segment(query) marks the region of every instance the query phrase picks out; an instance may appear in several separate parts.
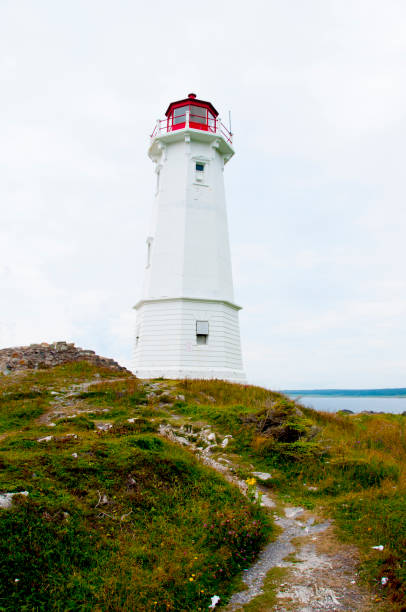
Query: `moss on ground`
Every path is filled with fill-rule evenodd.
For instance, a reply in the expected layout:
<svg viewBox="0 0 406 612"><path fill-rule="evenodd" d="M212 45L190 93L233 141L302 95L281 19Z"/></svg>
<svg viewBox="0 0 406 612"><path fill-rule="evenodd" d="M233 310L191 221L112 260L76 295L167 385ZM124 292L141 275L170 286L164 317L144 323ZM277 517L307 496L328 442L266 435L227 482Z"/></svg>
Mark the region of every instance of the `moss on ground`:
<svg viewBox="0 0 406 612"><path fill-rule="evenodd" d="M74 418L61 418L52 429L37 418L51 408L50 402L68 392L71 385L96 378L115 378L113 373L81 363L1 378L0 383L1 403L0 418L7 433L0 441L0 492L28 491L28 496L15 496L12 507L0 510L0 610L129 610L157 611L178 610L206 610L214 593L227 599L234 581L254 558L273 530L265 513L213 471L199 464L192 454L156 435L160 413L147 400L144 388L134 377L110 383L102 382L81 393L79 407L89 411ZM101 418L113 425L108 431L97 430ZM99 406L108 406L108 412L100 415ZM52 439L41 443L37 440L50 434ZM153 418L144 414L147 406Z"/></svg>

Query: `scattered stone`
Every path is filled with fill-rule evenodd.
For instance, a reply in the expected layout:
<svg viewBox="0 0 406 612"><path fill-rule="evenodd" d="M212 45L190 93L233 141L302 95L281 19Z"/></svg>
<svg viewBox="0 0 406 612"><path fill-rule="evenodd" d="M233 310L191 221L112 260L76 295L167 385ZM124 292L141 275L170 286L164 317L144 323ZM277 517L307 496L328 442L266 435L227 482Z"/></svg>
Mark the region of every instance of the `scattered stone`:
<svg viewBox="0 0 406 612"><path fill-rule="evenodd" d="M185 400L185 396L182 394L178 394L176 397L177 400L184 402Z"/></svg>
<svg viewBox="0 0 406 612"><path fill-rule="evenodd" d="M0 494L0 508L7 509L11 507L12 505L13 497L17 495L29 496L28 495L30 494L26 491L21 491L23 492L17 492Z"/></svg>
<svg viewBox="0 0 406 612"><path fill-rule="evenodd" d="M300 507L286 507L285 510L285 516L288 518L295 518L300 514L304 512L304 509Z"/></svg>
<svg viewBox="0 0 406 612"><path fill-rule="evenodd" d="M263 472L253 472L253 475L260 480L266 481L267 480L271 478L272 478L271 474Z"/></svg>
<svg viewBox="0 0 406 612"><path fill-rule="evenodd" d="M37 440L37 442L41 443L44 442L48 442L52 440L53 438L53 436L51 435L44 437Z"/></svg>
<svg viewBox="0 0 406 612"><path fill-rule="evenodd" d="M114 426L110 423L97 423L96 426L97 429L101 431L107 431L113 427Z"/></svg>
<svg viewBox="0 0 406 612"><path fill-rule="evenodd" d="M226 435L223 440L221 444L222 447L225 448L226 448L229 442L232 438L232 436L230 435Z"/></svg>
<svg viewBox="0 0 406 612"><path fill-rule="evenodd" d="M221 456L216 460L229 464L232 462L230 460L222 456Z"/></svg>
<svg viewBox="0 0 406 612"><path fill-rule="evenodd" d="M96 366L107 367L115 371L121 371L130 373L125 367L121 366L114 360L96 355L94 351L86 350L79 347L75 347L74 343L69 343L63 341L50 344L44 343L26 346L6 348L0 350L0 370L4 374L22 370L33 369L44 369L67 363L81 361L86 361ZM51 395L58 395L58 392L51 391Z"/></svg>

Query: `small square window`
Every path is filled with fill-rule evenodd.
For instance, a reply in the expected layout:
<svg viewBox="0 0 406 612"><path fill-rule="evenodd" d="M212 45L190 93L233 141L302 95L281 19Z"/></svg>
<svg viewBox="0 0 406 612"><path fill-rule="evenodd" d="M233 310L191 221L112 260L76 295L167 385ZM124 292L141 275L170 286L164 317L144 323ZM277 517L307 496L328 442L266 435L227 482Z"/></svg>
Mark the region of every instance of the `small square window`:
<svg viewBox="0 0 406 612"><path fill-rule="evenodd" d="M209 331L209 322L207 321L196 321L196 334L201 334L208 335Z"/></svg>
<svg viewBox="0 0 406 612"><path fill-rule="evenodd" d="M196 162L196 171L199 172L204 172L204 164L199 162Z"/></svg>
<svg viewBox="0 0 406 612"><path fill-rule="evenodd" d="M204 345L208 344L209 325L209 321L196 321L196 344L199 345Z"/></svg>

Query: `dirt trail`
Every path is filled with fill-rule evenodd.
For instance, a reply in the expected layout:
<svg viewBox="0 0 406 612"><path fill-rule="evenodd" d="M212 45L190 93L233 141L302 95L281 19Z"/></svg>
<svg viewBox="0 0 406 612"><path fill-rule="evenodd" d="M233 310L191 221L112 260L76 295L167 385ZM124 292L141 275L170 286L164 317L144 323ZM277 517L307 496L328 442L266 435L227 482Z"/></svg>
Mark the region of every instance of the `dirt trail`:
<svg viewBox="0 0 406 612"><path fill-rule="evenodd" d="M220 609L229 612L244 610L247 603L253 605L257 597L257 612L285 612L289 611L312 612L332 611L361 612L390 610L364 587L359 584L357 578L358 553L356 548L337 542L332 524L303 509L281 504L264 487L258 486L256 491L262 495L262 505L268 508L281 531L276 540L265 547L254 564L244 572L243 581L247 588L233 595L228 604ZM191 449L201 461L219 472L229 481L238 486L245 495L248 485L236 476L239 465L228 456L213 456L212 450L223 444L225 438L215 433L209 425L202 425L199 433L191 432L191 428L175 423L183 418L173 413L174 423L160 426L160 434ZM267 573L274 568L281 568L285 571L279 584L265 585ZM267 599L267 589L272 589L273 593ZM202 442L208 446L202 448ZM153 389L158 388L155 382Z"/></svg>

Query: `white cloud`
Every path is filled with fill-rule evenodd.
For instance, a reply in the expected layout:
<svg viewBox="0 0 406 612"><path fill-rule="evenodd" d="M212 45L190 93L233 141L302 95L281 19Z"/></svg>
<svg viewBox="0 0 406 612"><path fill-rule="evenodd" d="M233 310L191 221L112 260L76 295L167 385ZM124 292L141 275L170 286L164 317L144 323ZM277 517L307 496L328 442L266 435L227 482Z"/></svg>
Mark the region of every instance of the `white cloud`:
<svg viewBox="0 0 406 612"><path fill-rule="evenodd" d="M406 133L405 27L406 8L402 2L373 0L288 2L254 0L250 3L208 0L203 11L182 0L175 7L162 1L142 7L127 0L58 3L5 0L0 7L0 76L3 85L0 103L0 281L1 293L0 344L5 345L66 338L130 364L133 340L132 309L141 287L153 182L152 169L146 155L149 132L169 101L192 91L212 100L225 118L231 107L237 154L225 171L237 301L246 308L241 315L245 363L252 380L275 386L403 386L406 360L404 356L406 284L404 280L405 224L404 144Z"/></svg>

